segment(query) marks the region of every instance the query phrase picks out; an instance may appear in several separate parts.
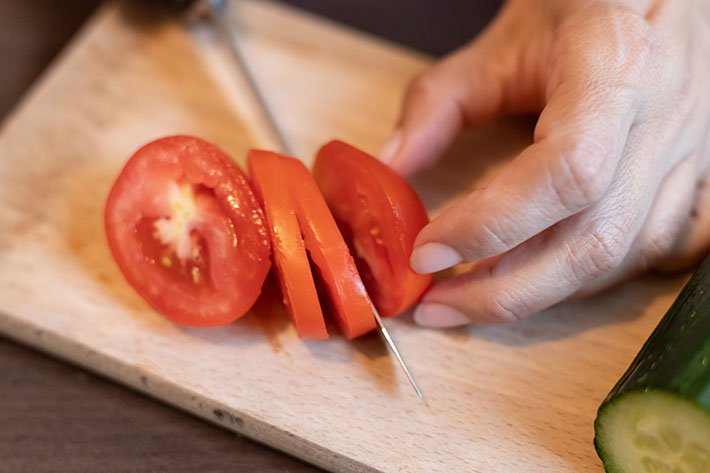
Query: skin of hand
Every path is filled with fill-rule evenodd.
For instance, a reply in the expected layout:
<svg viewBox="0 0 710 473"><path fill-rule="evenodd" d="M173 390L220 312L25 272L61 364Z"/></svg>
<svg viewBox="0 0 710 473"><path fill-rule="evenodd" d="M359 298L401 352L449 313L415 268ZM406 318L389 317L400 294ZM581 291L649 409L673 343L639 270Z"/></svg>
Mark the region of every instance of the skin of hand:
<svg viewBox="0 0 710 473"><path fill-rule="evenodd" d="M699 0L510 0L489 27L474 41L442 60L410 83L397 126L379 156L404 176L434 164L461 131L504 114L540 112L532 143L494 178L486 188L474 191L449 206L417 235L410 266L419 273L436 272L463 262L475 262L470 272L436 282L415 311L414 318L420 325L446 327L466 324L514 321L573 296L590 294L646 269L672 269L694 263L708 251L710 239L710 2Z"/></svg>

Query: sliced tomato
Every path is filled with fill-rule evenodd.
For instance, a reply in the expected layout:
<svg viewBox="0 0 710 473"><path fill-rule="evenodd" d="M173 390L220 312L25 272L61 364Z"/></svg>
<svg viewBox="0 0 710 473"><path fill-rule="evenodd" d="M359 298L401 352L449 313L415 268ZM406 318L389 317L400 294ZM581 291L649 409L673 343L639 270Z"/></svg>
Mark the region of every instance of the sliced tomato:
<svg viewBox="0 0 710 473"><path fill-rule="evenodd" d="M214 145L190 136L172 136L153 141L140 149L130 158L111 189L105 208L105 225L108 243L114 258L128 282L152 307L176 323L200 327L226 325L247 312L259 295L270 266L270 242L263 212L245 176L234 162Z"/></svg>
<svg viewBox="0 0 710 473"><path fill-rule="evenodd" d="M324 282L330 299L337 324L346 337L351 339L369 332L376 327L371 303L352 256L322 195L310 172L302 162L296 159L284 157L283 166L285 175L289 177L289 184L306 247Z"/></svg>
<svg viewBox="0 0 710 473"><path fill-rule="evenodd" d="M291 204L286 208L295 214L305 246L324 284L331 302L335 320L345 336L351 339L373 330L376 326L369 299L348 248L314 180L307 168L297 159L262 151L253 151L250 155L250 164L253 169L262 166L254 177L258 181L261 174L268 174L289 193ZM312 280L311 271L302 264L292 278ZM281 223L275 220L269 222L272 230L272 236L278 236ZM279 243L275 237L273 242L275 249ZM292 297L291 303L292 309L296 298ZM266 198L267 214L269 206Z"/></svg>
<svg viewBox="0 0 710 473"><path fill-rule="evenodd" d="M248 156L248 165L256 193L264 208L272 241L273 257L285 304L288 309L299 337L306 339L329 339L304 243L287 181L280 168L281 156L267 151L251 150Z"/></svg>
<svg viewBox="0 0 710 473"><path fill-rule="evenodd" d="M332 141L321 148L316 157L313 172L315 179L343 234L353 250L360 273L377 309L383 317L395 316L413 304L431 284L432 276L415 273L410 267L409 260L417 233L429 222L425 209L416 193L402 177L377 159L341 141Z"/></svg>

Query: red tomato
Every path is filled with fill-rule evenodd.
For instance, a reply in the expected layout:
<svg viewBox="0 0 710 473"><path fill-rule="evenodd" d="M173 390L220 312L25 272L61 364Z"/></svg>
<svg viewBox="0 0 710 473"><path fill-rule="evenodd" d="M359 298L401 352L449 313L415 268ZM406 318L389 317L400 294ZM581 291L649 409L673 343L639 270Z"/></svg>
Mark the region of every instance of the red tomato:
<svg viewBox="0 0 710 473"><path fill-rule="evenodd" d="M293 158L286 158L284 162L284 173L291 178L290 187L306 245L312 259L319 271L328 292L336 321L346 337L351 339L364 334L376 328L372 307L367 293L350 252L324 199L312 175L302 162Z"/></svg>
<svg viewBox="0 0 710 473"><path fill-rule="evenodd" d="M270 266L269 258L270 246L263 212L241 170L228 156L211 144L197 138L186 136L173 136L154 141L139 149L129 160L115 182L106 203L105 222L108 243L114 258L126 279L151 306L176 323L202 327L228 324L248 311L259 295Z"/></svg>
<svg viewBox="0 0 710 473"><path fill-rule="evenodd" d="M279 163L283 158L271 152L254 150L249 152L248 159L249 168L256 193L264 208L271 237L274 261L284 300L300 338L311 339L329 339L310 266L287 180L280 171Z"/></svg>
<svg viewBox="0 0 710 473"><path fill-rule="evenodd" d="M257 151L250 154L250 163L253 168L264 166L255 176L256 180L264 173L273 176L290 195L291 204L286 208L294 213L298 221L305 246L325 285L331 302L336 321L345 336L351 339L373 330L376 326L370 302L351 255L323 198L308 169L297 159L262 151ZM307 279L312 278L311 272L302 266L298 273L293 275L293 279ZM277 236L281 221L269 221L273 236ZM294 297L290 295L293 307ZM273 239L275 248L278 243ZM269 204L266 198L267 212Z"/></svg>
<svg viewBox="0 0 710 473"><path fill-rule="evenodd" d="M414 303L431 284L432 276L415 273L410 267L409 260L416 235L428 222L427 214L417 194L403 178L380 161L341 141L333 141L322 147L317 155L313 172L316 181L346 239L353 250L360 273L377 309L384 318L397 315Z"/></svg>

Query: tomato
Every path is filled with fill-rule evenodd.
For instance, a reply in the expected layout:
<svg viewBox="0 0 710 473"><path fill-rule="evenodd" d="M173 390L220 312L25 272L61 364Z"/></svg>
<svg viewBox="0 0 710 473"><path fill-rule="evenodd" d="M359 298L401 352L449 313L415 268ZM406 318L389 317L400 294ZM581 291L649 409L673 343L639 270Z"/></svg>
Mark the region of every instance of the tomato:
<svg viewBox="0 0 710 473"><path fill-rule="evenodd" d="M176 323L200 327L226 325L247 312L257 298L270 267L270 242L263 212L245 176L234 162L214 145L190 136L172 136L153 141L137 151L125 165L109 194L105 209L105 226L109 247L122 273L135 290L155 309Z"/></svg>
<svg viewBox="0 0 710 473"><path fill-rule="evenodd" d="M293 158L287 158L284 163L284 171L291 180L290 188L306 245L312 259L319 271L328 292L336 321L346 337L351 339L364 334L376 328L372 307L371 303L352 256L322 195L310 172L301 161Z"/></svg>
<svg viewBox="0 0 710 473"><path fill-rule="evenodd" d="M341 141L332 141L321 148L316 157L313 172L315 179L343 234L353 250L360 273L377 309L383 317L395 316L413 304L431 284L432 276L415 273L410 267L409 260L417 233L429 222L425 209L416 193L402 177L377 159Z"/></svg>
<svg viewBox="0 0 710 473"><path fill-rule="evenodd" d="M279 167L280 157L274 153L254 150L249 152L248 165L256 193L264 208L272 241L273 257L285 304L288 309L299 337L307 339L327 339L328 336L309 262L287 181L280 171Z"/></svg>
<svg viewBox="0 0 710 473"><path fill-rule="evenodd" d="M258 182L262 173L271 175L290 194L290 204L287 208L292 209L298 222L305 246L324 284L329 296L336 322L345 336L351 339L373 330L376 326L370 301L348 248L312 176L306 167L297 159L262 151L252 151L249 157L251 169L260 168L254 177ZM302 265L298 272L292 276L296 279L303 279L313 277ZM269 221L272 237L277 236L281 221ZM265 199L268 215L268 199ZM291 306L295 299L292 295ZM274 246L278 244L275 237Z"/></svg>

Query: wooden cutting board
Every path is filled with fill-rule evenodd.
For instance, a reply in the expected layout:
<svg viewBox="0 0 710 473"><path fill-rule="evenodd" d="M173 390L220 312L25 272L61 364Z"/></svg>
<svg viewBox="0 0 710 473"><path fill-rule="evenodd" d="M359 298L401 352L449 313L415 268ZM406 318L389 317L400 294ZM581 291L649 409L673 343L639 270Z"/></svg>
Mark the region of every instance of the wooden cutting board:
<svg viewBox="0 0 710 473"><path fill-rule="evenodd" d="M349 343L338 335L328 342L299 342L283 308L264 297L250 314L227 327L212 329L180 328L153 312L126 284L111 259L103 235L102 208L111 183L130 154L145 142L166 134L191 133L216 143L242 163L249 147L270 147L270 140L222 44L209 30L162 19L138 8L107 3L5 122L0 133L0 332L88 368L221 425L335 472L602 472L592 446L594 416L597 406L670 304L683 281L644 278L587 301L563 304L513 325L440 331L417 328L406 315L387 322L424 392L428 404L421 403L375 334ZM238 2L235 18L247 57L298 156L308 163L319 145L336 136L376 153L393 123L405 84L431 61L424 56L263 0ZM489 125L465 137L438 167L412 181L433 215L457 195L485 182L500 164L514 155L531 140L530 122L505 121Z"/></svg>

